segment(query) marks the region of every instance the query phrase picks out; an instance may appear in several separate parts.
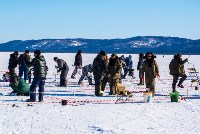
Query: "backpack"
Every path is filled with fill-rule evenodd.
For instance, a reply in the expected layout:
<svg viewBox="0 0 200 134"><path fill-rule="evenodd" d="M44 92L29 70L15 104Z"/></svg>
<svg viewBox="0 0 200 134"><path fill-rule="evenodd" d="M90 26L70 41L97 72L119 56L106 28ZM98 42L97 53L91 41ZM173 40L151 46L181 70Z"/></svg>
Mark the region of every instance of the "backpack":
<svg viewBox="0 0 200 134"><path fill-rule="evenodd" d="M178 59L172 59L169 65L170 75L179 75L179 63Z"/></svg>

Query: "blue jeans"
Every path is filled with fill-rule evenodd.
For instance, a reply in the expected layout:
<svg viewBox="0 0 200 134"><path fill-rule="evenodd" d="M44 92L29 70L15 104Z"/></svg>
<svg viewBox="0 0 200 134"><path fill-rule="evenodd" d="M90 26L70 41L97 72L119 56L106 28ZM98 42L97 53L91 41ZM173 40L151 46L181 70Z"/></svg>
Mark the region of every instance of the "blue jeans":
<svg viewBox="0 0 200 134"><path fill-rule="evenodd" d="M26 66L19 66L19 77L22 77L23 75L24 72L24 80L28 80L28 76L29 68Z"/></svg>
<svg viewBox="0 0 200 134"><path fill-rule="evenodd" d="M36 89L38 85L39 87L39 101L43 101L44 88L45 82L45 77L35 77L35 79L34 77L30 87L30 99L36 101Z"/></svg>

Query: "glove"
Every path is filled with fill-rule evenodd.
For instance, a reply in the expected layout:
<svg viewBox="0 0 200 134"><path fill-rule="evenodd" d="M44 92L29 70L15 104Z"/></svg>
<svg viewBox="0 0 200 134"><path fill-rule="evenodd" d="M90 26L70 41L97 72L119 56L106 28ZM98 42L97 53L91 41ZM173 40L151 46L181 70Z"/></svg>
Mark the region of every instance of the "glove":
<svg viewBox="0 0 200 134"><path fill-rule="evenodd" d="M57 73L61 72L59 71L61 70L57 70Z"/></svg>
<svg viewBox="0 0 200 134"><path fill-rule="evenodd" d="M158 72L157 77L160 78L160 74Z"/></svg>

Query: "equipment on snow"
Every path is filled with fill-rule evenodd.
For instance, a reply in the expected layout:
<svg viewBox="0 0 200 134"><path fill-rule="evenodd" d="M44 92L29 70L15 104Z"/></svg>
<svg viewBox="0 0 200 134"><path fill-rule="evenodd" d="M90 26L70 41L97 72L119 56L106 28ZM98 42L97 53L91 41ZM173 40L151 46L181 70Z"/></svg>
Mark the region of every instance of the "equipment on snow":
<svg viewBox="0 0 200 134"><path fill-rule="evenodd" d="M174 92L170 93L171 102L178 102L179 98L179 92Z"/></svg>

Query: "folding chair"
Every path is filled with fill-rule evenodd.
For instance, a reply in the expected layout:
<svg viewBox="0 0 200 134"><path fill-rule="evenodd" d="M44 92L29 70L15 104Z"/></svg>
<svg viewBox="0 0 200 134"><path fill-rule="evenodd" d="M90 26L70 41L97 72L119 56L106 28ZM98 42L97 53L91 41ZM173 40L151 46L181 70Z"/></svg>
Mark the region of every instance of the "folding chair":
<svg viewBox="0 0 200 134"><path fill-rule="evenodd" d="M125 86L124 86L120 83L118 83L116 87L117 91L117 99L115 103L115 104L119 101L123 101L124 102L129 101L129 99L133 96L129 91L125 90Z"/></svg>

